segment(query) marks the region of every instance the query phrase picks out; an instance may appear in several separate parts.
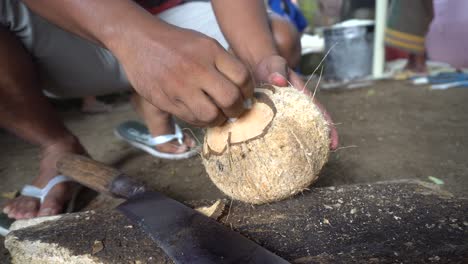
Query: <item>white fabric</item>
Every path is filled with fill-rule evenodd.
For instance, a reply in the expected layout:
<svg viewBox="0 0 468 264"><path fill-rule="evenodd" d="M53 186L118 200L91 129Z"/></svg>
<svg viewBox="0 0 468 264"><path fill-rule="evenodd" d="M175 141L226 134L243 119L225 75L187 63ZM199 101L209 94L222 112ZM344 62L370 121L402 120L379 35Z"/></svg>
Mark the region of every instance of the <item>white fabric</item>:
<svg viewBox="0 0 468 264"><path fill-rule="evenodd" d="M218 25L211 3L207 2L189 2L169 9L157 15L161 19L168 23L182 28L194 30L202 33L218 41L220 45L227 49L229 48L229 45Z"/></svg>
<svg viewBox="0 0 468 264"><path fill-rule="evenodd" d="M72 181L72 179L66 176L62 175L58 175L50 180L44 188L39 188L35 186L29 185L25 185L21 191L21 195L26 196L32 197L40 199L41 205L51 189L58 184L63 182Z"/></svg>

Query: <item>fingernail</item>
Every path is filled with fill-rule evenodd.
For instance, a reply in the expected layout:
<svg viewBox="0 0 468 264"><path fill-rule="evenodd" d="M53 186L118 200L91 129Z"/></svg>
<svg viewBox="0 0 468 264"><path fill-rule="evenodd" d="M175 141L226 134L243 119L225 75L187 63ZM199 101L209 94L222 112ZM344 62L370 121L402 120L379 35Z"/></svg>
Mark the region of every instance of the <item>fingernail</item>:
<svg viewBox="0 0 468 264"><path fill-rule="evenodd" d="M8 207L4 207L3 209L3 213L8 214L10 210L10 208Z"/></svg>
<svg viewBox="0 0 468 264"><path fill-rule="evenodd" d="M237 121L237 118L230 118L229 117L228 122L233 123Z"/></svg>
<svg viewBox="0 0 468 264"><path fill-rule="evenodd" d="M287 77L285 77L279 73L275 72L270 75L269 78L270 83L274 84L274 85L282 87L287 86L288 86L288 82L286 78Z"/></svg>
<svg viewBox="0 0 468 264"><path fill-rule="evenodd" d="M243 104L244 104L244 108L247 109L251 109L252 107L252 99L250 98L248 99L246 99Z"/></svg>

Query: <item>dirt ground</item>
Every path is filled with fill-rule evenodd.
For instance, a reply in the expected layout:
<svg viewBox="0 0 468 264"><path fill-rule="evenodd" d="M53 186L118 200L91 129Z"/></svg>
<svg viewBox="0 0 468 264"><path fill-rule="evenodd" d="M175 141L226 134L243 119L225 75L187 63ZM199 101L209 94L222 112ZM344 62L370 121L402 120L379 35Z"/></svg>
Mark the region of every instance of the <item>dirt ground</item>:
<svg viewBox="0 0 468 264"><path fill-rule="evenodd" d="M466 196L468 189L468 89L453 89L442 91L432 91L426 86L416 87L404 82L387 81L376 83L370 87L351 90L324 90L319 93L318 97L329 110L335 120L340 136L340 149L331 154L330 160L322 172L321 177L315 186L326 186L373 182L398 179L416 179L427 181L429 176L437 177L445 182L443 188L459 196ZM154 158L116 139L113 133L113 128L122 121L137 118L129 104L120 97L115 104L114 110L109 114L86 115L79 112L77 107L67 107L59 106L66 124L82 141L94 158L114 166L134 176L145 180L153 187L175 198L184 200L213 199L222 196L206 175L198 157L183 161L166 161ZM16 190L29 182L37 170L39 150L3 131L0 131L0 145L3 146L0 156L0 194ZM7 256L4 249L0 249L0 259L6 260ZM0 197L0 203L6 200Z"/></svg>

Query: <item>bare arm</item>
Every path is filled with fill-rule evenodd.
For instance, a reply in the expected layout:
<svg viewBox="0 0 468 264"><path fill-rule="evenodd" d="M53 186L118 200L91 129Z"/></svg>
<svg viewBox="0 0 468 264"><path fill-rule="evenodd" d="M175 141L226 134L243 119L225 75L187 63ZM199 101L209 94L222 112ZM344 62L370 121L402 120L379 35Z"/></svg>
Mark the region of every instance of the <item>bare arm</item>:
<svg viewBox="0 0 468 264"><path fill-rule="evenodd" d="M278 54L277 50L270 28L265 5L263 0L213 0L212 3L218 22L224 34L237 56L252 67L255 67L264 58Z"/></svg>
<svg viewBox="0 0 468 264"><path fill-rule="evenodd" d="M236 117L243 112L243 100L251 96L253 88L248 72L243 64L227 52L215 41L202 34L170 25L153 16L130 0L23 0L32 10L60 27L100 44L109 49L117 58L122 65L130 82L138 93L151 103L161 109L173 114L190 123L201 126L221 124L228 117Z"/></svg>
<svg viewBox="0 0 468 264"><path fill-rule="evenodd" d="M287 86L290 84L310 95L307 89L304 89L304 83L298 75L292 70L288 68L286 60L279 56L273 36L268 22L268 18L263 0L212 0L213 7L220 26L231 47L239 58L250 67L257 82L262 83L270 83L279 86ZM317 105L323 112L330 125L331 148L336 149L338 145L338 135L330 116L323 106L315 100Z"/></svg>
<svg viewBox="0 0 468 264"><path fill-rule="evenodd" d="M113 49L113 42L118 49L117 40L121 40L132 34L136 34L143 29L150 24L158 30L162 30L157 27L163 27L163 23L159 23L147 12L132 1L128 0L101 0L97 1L89 0L23 0L32 10L53 23L65 29L102 45L110 49Z"/></svg>

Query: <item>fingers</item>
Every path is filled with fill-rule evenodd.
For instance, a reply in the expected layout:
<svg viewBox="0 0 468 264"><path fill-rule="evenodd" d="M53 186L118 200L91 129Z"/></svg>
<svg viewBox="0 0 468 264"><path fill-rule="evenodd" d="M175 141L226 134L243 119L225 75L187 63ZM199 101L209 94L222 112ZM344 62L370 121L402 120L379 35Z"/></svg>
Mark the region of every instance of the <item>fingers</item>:
<svg viewBox="0 0 468 264"><path fill-rule="evenodd" d="M132 98L134 106L139 114L148 118L151 118L152 112L147 110L151 108L144 104L148 103L161 111L169 113L174 115L188 123L195 126L200 127L212 126L217 124L221 124L227 119L215 104L204 92L202 88L195 86L194 89L178 89L179 93L169 94L167 90L160 93L153 93L153 97L150 97L147 102L145 97L136 96ZM177 86L180 87L186 87L183 83ZM158 89L154 89L156 92ZM177 91L176 89L171 91ZM157 100L153 99L157 97Z"/></svg>
<svg viewBox="0 0 468 264"><path fill-rule="evenodd" d="M332 124L331 123L330 137L330 148L331 150L335 150L337 149L339 144L339 140L338 133L334 125Z"/></svg>
<svg viewBox="0 0 468 264"><path fill-rule="evenodd" d="M238 86L235 85L229 80L220 74L214 73L211 78L210 84L204 87L203 89L206 93L212 100L220 110L226 117L233 118L237 117L244 112L244 98Z"/></svg>
<svg viewBox="0 0 468 264"><path fill-rule="evenodd" d="M180 94L179 110L181 115L176 115L190 123L199 126L215 126L224 123L227 118L235 118L242 114L245 110L244 105L244 101L252 97L254 89L254 83L248 70L242 63L224 50L220 50L215 57L215 64L213 68L205 70L200 74L198 84L201 89L193 89L191 94ZM185 110L190 110L189 113ZM168 111L173 113L175 111Z"/></svg>
<svg viewBox="0 0 468 264"><path fill-rule="evenodd" d="M254 82L247 67L237 59L230 54L224 51L219 53L217 57L215 62L217 70L228 80L239 89L242 95L242 99L245 100L250 98L253 96L254 86Z"/></svg>
<svg viewBox="0 0 468 264"><path fill-rule="evenodd" d="M156 106L163 111L170 113L190 124L199 127L210 127L223 124L227 118L221 109L218 107L216 102L201 88L189 90L182 90L182 93L174 96L163 96L163 103Z"/></svg>
<svg viewBox="0 0 468 264"><path fill-rule="evenodd" d="M278 56L274 56L271 60L269 64L267 65L267 69L269 73L267 81L271 84L278 86L283 87L289 86L288 77L289 68L288 68L286 60L283 58Z"/></svg>
<svg viewBox="0 0 468 264"><path fill-rule="evenodd" d="M192 124L197 126L204 127L209 126L209 127L221 125L225 122L227 118L221 110L213 100L212 97L204 93L203 90L199 90L200 92L195 94L188 100L186 100L186 105L189 109L192 115L192 120L185 120Z"/></svg>
<svg viewBox="0 0 468 264"><path fill-rule="evenodd" d="M312 96L312 92L307 89L303 81L294 71L290 70L285 59L279 56L273 56L266 58L260 62L255 70L255 76L256 80L260 83L264 82L278 86L283 87L291 85L308 96ZM330 131L330 149L333 150L337 148L339 143L337 131L330 116L324 107L318 102L315 99L314 102L321 111L328 124Z"/></svg>
<svg viewBox="0 0 468 264"><path fill-rule="evenodd" d="M289 86L289 85L288 81L286 77L276 72L270 74L268 78L268 83L272 84L279 87L284 87Z"/></svg>
<svg viewBox="0 0 468 264"><path fill-rule="evenodd" d="M282 87L289 86L288 79L287 81L288 73L288 68L287 63L285 59L279 56L273 56L263 59L257 66L255 70L255 77L258 83L266 83Z"/></svg>

